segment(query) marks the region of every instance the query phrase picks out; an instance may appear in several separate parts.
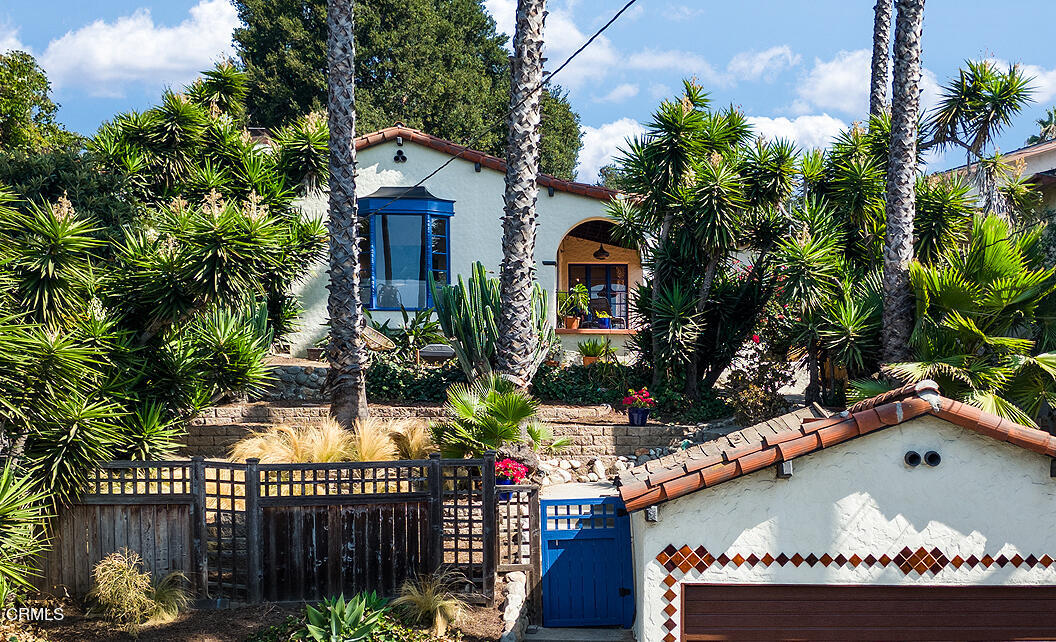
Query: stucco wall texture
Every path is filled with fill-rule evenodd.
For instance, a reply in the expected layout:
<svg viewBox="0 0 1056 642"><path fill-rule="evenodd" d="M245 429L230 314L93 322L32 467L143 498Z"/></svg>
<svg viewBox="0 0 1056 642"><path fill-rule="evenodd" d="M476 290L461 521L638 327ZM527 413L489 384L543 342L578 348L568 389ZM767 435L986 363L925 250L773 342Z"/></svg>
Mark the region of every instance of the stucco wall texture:
<svg viewBox="0 0 1056 642"><path fill-rule="evenodd" d="M659 506L660 522L646 522L642 511L632 514L632 545L636 577L637 614L635 626L638 642L660 642L668 632L665 623L680 617L663 611L669 604L680 607L682 582L813 584L1056 584L1056 565L955 566L949 563L937 573L905 573L895 564L882 565L821 564L713 564L703 571L674 569L673 600L664 581L670 573L656 558L667 546L705 547L712 556L810 555L895 557L901 549L938 548L950 561L956 556L1056 557L1056 538L1050 525L1056 523L1056 480L1049 478L1049 458L966 431L935 417L924 417L797 459L791 479L777 479L771 467ZM943 459L938 467L907 467L902 458L909 451L937 451Z"/></svg>
<svg viewBox="0 0 1056 642"><path fill-rule="evenodd" d="M484 167L477 173L472 162L456 159L423 185L436 197L455 201L450 233L451 237L452 281L460 274L468 276L472 262L479 261L497 275L502 257L501 245L504 184L504 173ZM538 226L535 256L538 280L551 297L551 314L554 314L553 296L556 289L557 267L542 265L542 261L556 261L560 244L568 231L583 221L605 217L605 202L559 190L551 197L546 189L540 189L538 199ZM410 142L400 147L393 141L376 145L358 152L357 195L363 197L382 187L411 186L450 159L449 155ZM290 338L292 355L299 356L326 334L328 279L326 262L313 266L304 281L295 289L305 310L301 320L302 328ZM321 195L301 201L307 214L325 216L327 209L326 195ZM394 325L401 319L399 312L376 312L373 317L380 322L392 317ZM393 159L397 149L402 149L407 160L397 164Z"/></svg>

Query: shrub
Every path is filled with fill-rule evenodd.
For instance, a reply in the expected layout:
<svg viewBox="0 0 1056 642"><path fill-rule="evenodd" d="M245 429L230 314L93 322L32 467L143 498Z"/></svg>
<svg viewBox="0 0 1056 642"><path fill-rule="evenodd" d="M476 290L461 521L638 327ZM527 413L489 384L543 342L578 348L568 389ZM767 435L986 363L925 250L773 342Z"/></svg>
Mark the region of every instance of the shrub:
<svg viewBox="0 0 1056 642"><path fill-rule="evenodd" d="M539 398L546 401L574 404L617 404L622 398L626 390L632 387L638 389L647 384L648 375L637 368L613 362L603 362L587 367L572 365L565 367L546 365L541 366L532 383L532 392Z"/></svg>
<svg viewBox="0 0 1056 642"><path fill-rule="evenodd" d="M453 587L459 580L458 576L448 571L440 571L433 574L420 577L416 580L404 582L400 590L400 595L392 603L393 607L399 609L412 623L431 627L433 634L439 636L444 636L449 625L459 617L463 609L463 604L453 591Z"/></svg>
<svg viewBox="0 0 1056 642"><path fill-rule="evenodd" d="M431 425L433 438L443 455L450 458L479 457L489 450L497 450L506 445L524 443L522 431L527 435L530 447L534 450L555 446L542 442L551 434L535 418L539 402L524 392L516 389L511 382L496 375L480 378L475 384L457 384L448 389L448 401L445 406L447 420Z"/></svg>
<svg viewBox="0 0 1056 642"><path fill-rule="evenodd" d="M147 400L126 417L124 423L124 430L121 434L116 456L121 459L149 461L171 459L176 453L180 445L180 439L185 433L183 426L178 420L170 416L162 404Z"/></svg>
<svg viewBox="0 0 1056 642"><path fill-rule="evenodd" d="M453 384L467 381L464 374L455 364L445 364L437 366L406 363L384 353L372 353L370 368L366 372L366 385L368 398L373 400L420 402L434 402L443 401L446 397L446 390Z"/></svg>
<svg viewBox="0 0 1056 642"><path fill-rule="evenodd" d="M356 437L352 431L345 430L334 420L328 418L316 424L308 426L271 426L266 430L254 433L236 443L231 450L232 460L243 461L250 458L257 458L263 463L316 463L349 461L354 458L356 450Z"/></svg>
<svg viewBox="0 0 1056 642"><path fill-rule="evenodd" d="M102 559L93 569L93 588L89 597L95 601L106 618L134 635L143 623L153 618L165 621L172 620L189 601L189 597L183 586L185 578L181 572L170 573L156 584L152 582L150 574L142 570L142 560L137 552L123 548Z"/></svg>
<svg viewBox="0 0 1056 642"><path fill-rule="evenodd" d="M762 343L752 343L740 356L734 370L729 373L725 386L725 401L733 410L737 420L742 425L749 426L769 419L788 411L792 405L779 393L779 389L791 382L790 365L786 360L771 354L764 348Z"/></svg>

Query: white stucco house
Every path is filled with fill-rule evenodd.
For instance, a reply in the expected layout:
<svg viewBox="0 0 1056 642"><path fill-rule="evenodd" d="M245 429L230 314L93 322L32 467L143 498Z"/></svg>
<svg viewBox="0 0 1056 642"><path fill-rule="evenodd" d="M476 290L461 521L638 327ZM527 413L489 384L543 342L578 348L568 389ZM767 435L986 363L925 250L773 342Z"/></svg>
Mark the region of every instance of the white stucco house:
<svg viewBox="0 0 1056 642"><path fill-rule="evenodd" d="M619 491L630 515L636 602L635 634L639 642L717 639L949 640L1056 639L1056 479L1052 478L1056 439L1046 432L1022 426L941 396L934 382L922 382L860 403L836 415L816 405L621 473Z"/></svg>
<svg viewBox="0 0 1056 642"><path fill-rule="evenodd" d="M366 240L362 255L363 298L375 321L399 323L401 306L409 311L433 307L427 279L430 272L437 281L455 282L459 275L468 276L473 263L479 261L497 277L502 257L502 227L505 163L502 159L399 125L357 138L357 192ZM606 335L619 347L632 331L628 295L643 276L638 251L619 246L611 237L612 224L606 219L606 205L616 194L614 190L539 174L538 225L535 255L537 279L550 297L551 315L556 319L556 294L582 282L590 291L591 313L579 329L566 329L556 322L564 346L570 350L587 335ZM291 338L291 353L300 355L326 334L328 282L326 263L315 265L297 293L305 310L300 331ZM326 216L326 195L304 201L307 213ZM600 310L612 316L611 322L596 323L593 318ZM406 191L446 163L445 167L412 191Z"/></svg>

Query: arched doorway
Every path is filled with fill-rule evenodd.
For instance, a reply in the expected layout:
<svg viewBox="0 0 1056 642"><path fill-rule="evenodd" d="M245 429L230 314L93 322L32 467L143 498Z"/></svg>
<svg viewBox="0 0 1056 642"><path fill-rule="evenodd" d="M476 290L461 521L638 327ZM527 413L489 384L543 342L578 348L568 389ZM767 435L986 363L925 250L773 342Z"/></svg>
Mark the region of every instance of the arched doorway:
<svg viewBox="0 0 1056 642"><path fill-rule="evenodd" d="M637 250L620 244L613 233L616 225L602 218L582 221L566 233L559 246L557 260L557 286L559 303L578 283L587 289L589 301L588 311L580 315L578 327L567 327L562 318L558 320L558 332L567 348L574 349L579 335L601 334L609 336L617 347L622 346L626 336L633 333L634 321L631 305L631 294L642 279L641 261Z"/></svg>

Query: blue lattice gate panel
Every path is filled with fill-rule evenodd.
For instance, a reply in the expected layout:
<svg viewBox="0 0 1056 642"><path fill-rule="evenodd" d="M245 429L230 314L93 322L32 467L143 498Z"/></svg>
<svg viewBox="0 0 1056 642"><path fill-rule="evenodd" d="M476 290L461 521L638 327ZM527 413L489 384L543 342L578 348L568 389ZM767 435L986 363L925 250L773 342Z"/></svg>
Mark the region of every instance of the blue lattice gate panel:
<svg viewBox="0 0 1056 642"><path fill-rule="evenodd" d="M549 627L602 626L613 625L629 627L634 619L633 571L631 562L629 518L620 498L602 498L541 500L542 534L542 571L543 623Z"/></svg>

